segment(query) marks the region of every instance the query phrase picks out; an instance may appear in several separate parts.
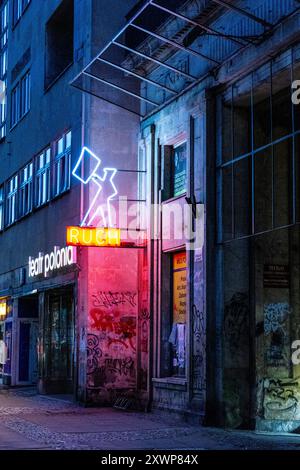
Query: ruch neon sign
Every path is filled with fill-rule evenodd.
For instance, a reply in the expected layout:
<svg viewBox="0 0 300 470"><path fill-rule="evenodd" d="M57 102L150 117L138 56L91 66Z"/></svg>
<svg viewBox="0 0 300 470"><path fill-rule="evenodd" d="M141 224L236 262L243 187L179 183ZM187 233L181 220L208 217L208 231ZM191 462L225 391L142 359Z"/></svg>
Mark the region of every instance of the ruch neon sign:
<svg viewBox="0 0 300 470"><path fill-rule="evenodd" d="M73 176L86 185L92 181L97 187L96 193L80 225L82 227L87 226L91 226L96 217L100 215L102 219L104 227L112 227L111 201L118 193L117 189L114 183L114 178L118 169L105 167L102 176L98 173L99 168L101 164L101 159L88 148L84 146L72 172ZM111 187L110 194L106 199L107 214L108 220L106 218L102 201L101 200L100 195L104 185L108 185Z"/></svg>
<svg viewBox="0 0 300 470"><path fill-rule="evenodd" d="M67 246L78 246L101 247L121 247L121 233L120 229L112 228L94 228L84 227L69 226L67 229Z"/></svg>

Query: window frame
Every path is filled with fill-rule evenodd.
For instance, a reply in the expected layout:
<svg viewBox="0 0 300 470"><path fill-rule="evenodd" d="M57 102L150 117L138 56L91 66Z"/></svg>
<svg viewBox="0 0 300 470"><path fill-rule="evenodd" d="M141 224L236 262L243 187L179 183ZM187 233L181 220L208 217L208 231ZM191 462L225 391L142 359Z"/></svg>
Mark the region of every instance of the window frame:
<svg viewBox="0 0 300 470"><path fill-rule="evenodd" d="M5 138L7 129L7 77L8 57L7 59L8 51L9 22L9 15L10 11L9 4L8 0L3 3L0 9L0 79L3 84L3 90L1 91L0 104L0 141Z"/></svg>
<svg viewBox="0 0 300 470"><path fill-rule="evenodd" d="M34 206L37 208L43 207L45 205L51 200L51 176L52 154L52 148L50 144L41 152L35 157L35 169L34 173L35 189ZM43 156L43 164L41 167L40 160ZM49 161L47 161L47 155L49 151ZM44 192L46 195L45 199L43 198ZM45 189L45 185L46 187L46 192Z"/></svg>
<svg viewBox="0 0 300 470"><path fill-rule="evenodd" d="M18 198L19 180L19 176L16 172L7 182L6 206L5 212L6 214L6 221L5 226L8 227L14 224L18 219Z"/></svg>
<svg viewBox="0 0 300 470"><path fill-rule="evenodd" d="M53 198L59 197L66 192L70 190L71 184L71 164L72 142L72 130L70 129L62 134L62 136L54 142L53 169ZM61 187L61 173L64 178L64 183L63 187ZM69 146L67 140L69 135L71 139ZM62 141L62 150L60 151L59 147Z"/></svg>
<svg viewBox="0 0 300 470"><path fill-rule="evenodd" d="M172 153L171 170L171 199L173 198L177 198L182 197L187 194L187 190L188 170L188 143L187 139L185 139L173 145ZM186 148L185 167L185 187L184 191L179 194L175 194L175 155L176 149L177 149L183 146L187 147Z"/></svg>
<svg viewBox="0 0 300 470"><path fill-rule="evenodd" d="M0 187L0 231L1 233L4 229L5 225L5 184L1 184Z"/></svg>
<svg viewBox="0 0 300 470"><path fill-rule="evenodd" d="M13 88L11 92L11 130L15 128L20 121L28 114L31 108L31 71L29 68L22 76L18 81Z"/></svg>
<svg viewBox="0 0 300 470"><path fill-rule="evenodd" d="M34 173L34 169L33 160L32 160L22 168L19 173L19 197L18 218L20 219L26 216L32 212L33 208L33 189ZM26 179L23 179L23 172L25 173L26 170ZM27 176L28 171L30 176Z"/></svg>
<svg viewBox="0 0 300 470"><path fill-rule="evenodd" d="M13 0L12 3L12 29L14 29L17 25L21 19L31 2L31 0Z"/></svg>
<svg viewBox="0 0 300 470"><path fill-rule="evenodd" d="M224 121L222 116L224 108L223 97L233 95L232 90L241 83L249 78L251 99L251 148L247 152L236 155L232 152L231 158L224 158L224 144L220 135L216 135L217 143L216 165L217 179L217 188L218 218L217 243L222 244L254 236L278 229L292 226L300 222L297 218L296 197L297 186L295 172L296 157L295 152L295 142L300 135L300 130L295 125L295 115L296 111L291 98L288 110L288 117L292 122L292 129L287 126L284 133L278 136L274 134L274 104L278 95L286 90L291 90L294 78L294 68L297 64L298 70L300 65L300 46L298 45L286 50L229 86L220 87L216 95L216 129L222 128L224 138ZM256 217L257 209L257 192L255 182L255 170L260 154L270 151L270 159L272 183L272 199L271 203L272 221L268 227L260 227ZM270 116L271 136L269 141L258 146L255 141L255 119L257 87L258 77L267 70L271 71L269 77L271 84L266 100L270 99ZM286 185L288 189L286 196L287 214L287 220L284 224L276 222L276 213L277 209L276 200L275 173L274 169L275 161L275 150L279 144L287 144L290 140L292 150L289 156L290 160L287 164L287 171L290 175ZM249 203L249 229L244 233L238 233L236 226L236 189L237 181L235 175L235 170L238 164L246 161L250 161L248 176L250 192ZM286 76L287 81L285 86L274 93L274 88L277 84L276 80L283 72ZM234 141L234 129L232 116L231 119L227 119L229 134L232 142ZM226 190L226 172L231 169L231 189ZM231 204L231 212L224 211L225 204ZM231 117L233 112L233 101L231 97ZM225 230L231 226L230 232ZM224 203L224 194L226 198Z"/></svg>

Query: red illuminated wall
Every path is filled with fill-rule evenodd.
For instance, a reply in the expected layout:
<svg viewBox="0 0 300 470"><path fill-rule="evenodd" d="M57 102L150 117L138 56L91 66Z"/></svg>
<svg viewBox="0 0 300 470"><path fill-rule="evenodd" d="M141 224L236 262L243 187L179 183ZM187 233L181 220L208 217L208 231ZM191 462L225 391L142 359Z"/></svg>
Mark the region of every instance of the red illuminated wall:
<svg viewBox="0 0 300 470"><path fill-rule="evenodd" d="M138 250L132 249L116 249L88 248L88 280L87 319L86 341L87 347L86 380L86 397L88 402L106 403L113 404L116 398L124 395L135 399L138 385L138 335L137 330L139 323L139 293L138 270L139 257Z"/></svg>

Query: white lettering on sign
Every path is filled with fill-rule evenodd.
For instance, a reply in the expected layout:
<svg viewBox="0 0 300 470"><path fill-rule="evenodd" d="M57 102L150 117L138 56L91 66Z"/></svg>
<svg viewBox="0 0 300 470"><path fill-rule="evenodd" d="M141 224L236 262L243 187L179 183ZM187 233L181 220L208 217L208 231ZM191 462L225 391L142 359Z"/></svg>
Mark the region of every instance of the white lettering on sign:
<svg viewBox="0 0 300 470"><path fill-rule="evenodd" d="M76 263L76 248L72 246L62 248L56 247L51 253L44 255L40 252L38 257L36 258L29 257L28 266L29 278L35 277L43 274L45 278L49 273L71 265Z"/></svg>

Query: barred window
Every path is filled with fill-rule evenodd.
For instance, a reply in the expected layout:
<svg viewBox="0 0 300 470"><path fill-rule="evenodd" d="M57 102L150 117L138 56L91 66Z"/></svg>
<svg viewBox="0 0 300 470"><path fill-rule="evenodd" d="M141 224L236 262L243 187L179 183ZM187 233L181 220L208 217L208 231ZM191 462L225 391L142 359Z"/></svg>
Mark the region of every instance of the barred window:
<svg viewBox="0 0 300 470"><path fill-rule="evenodd" d="M51 154L51 150L52 149L48 148L36 158L36 192L35 205L38 207L46 203L50 200L50 170Z"/></svg>
<svg viewBox="0 0 300 470"><path fill-rule="evenodd" d="M71 161L71 141L72 135L70 130L62 136L55 144L54 174L54 196L57 196L68 190L70 187Z"/></svg>
<svg viewBox="0 0 300 470"><path fill-rule="evenodd" d="M18 175L14 175L8 182L8 190L6 204L7 202L7 225L10 225L14 223L17 219L17 202L18 180Z"/></svg>
<svg viewBox="0 0 300 470"><path fill-rule="evenodd" d="M20 173L20 190L19 209L19 213L20 217L24 216L32 211L33 200L33 163L31 162L22 169Z"/></svg>

